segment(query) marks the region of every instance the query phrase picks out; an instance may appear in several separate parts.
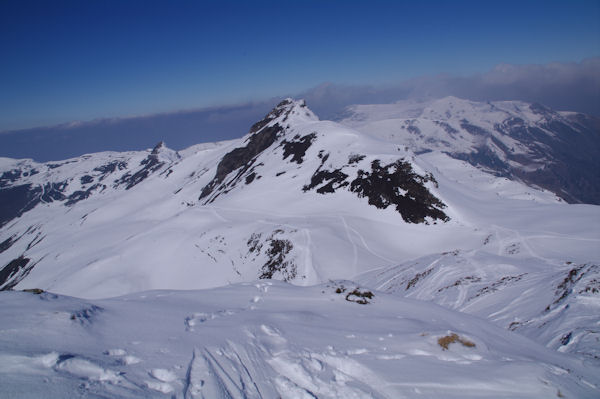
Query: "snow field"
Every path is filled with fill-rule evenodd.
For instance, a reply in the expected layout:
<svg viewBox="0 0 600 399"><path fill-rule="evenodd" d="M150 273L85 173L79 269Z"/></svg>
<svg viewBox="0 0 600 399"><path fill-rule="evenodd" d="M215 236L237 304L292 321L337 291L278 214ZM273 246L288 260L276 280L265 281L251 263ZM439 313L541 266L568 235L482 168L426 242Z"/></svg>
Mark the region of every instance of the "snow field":
<svg viewBox="0 0 600 399"><path fill-rule="evenodd" d="M0 332L0 352L2 356L0 381L8 397L33 397L42 393L49 386L69 396L216 398L221 397L310 397L329 398L352 397L366 398L427 397L555 397L558 392L567 397L594 397L600 382L595 373L570 357L545 348L517 334L506 331L482 319L455 312L430 303L395 297L377 291L369 304L362 305L346 300L344 293L336 293L337 288L354 289L355 285L345 281L310 287L300 287L278 282L260 282L199 291L152 291L92 302L45 293L38 295L16 292L0 292L2 325ZM454 333L473 347L451 342L445 350L438 341ZM82 323L63 314L86 314L82 309L99 308ZM38 330L27 329L28 323L38 323ZM135 356L136 362L123 361L129 356ZM39 331L49 332L40 337Z"/></svg>

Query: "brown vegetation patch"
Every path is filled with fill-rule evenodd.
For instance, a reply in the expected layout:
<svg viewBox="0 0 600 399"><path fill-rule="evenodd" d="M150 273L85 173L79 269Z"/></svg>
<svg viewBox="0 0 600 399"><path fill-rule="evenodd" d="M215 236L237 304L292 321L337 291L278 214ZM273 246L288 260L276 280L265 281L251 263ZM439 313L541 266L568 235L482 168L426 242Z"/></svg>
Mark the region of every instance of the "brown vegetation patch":
<svg viewBox="0 0 600 399"><path fill-rule="evenodd" d="M466 347L476 347L475 343L460 337L455 333L453 333L442 337L438 339L438 343L442 348L444 350L448 350L448 346L452 343L458 342L459 343Z"/></svg>

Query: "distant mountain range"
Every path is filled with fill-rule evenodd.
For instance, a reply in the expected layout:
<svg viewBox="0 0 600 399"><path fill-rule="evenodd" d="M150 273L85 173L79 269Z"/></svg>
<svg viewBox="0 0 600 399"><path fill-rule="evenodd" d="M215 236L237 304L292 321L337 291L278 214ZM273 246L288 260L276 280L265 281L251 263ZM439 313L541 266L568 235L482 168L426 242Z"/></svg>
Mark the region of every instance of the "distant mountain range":
<svg viewBox="0 0 600 399"><path fill-rule="evenodd" d="M600 204L600 119L579 113L557 112L538 104L530 104L518 101L510 101L479 103L451 97L423 102L408 101L383 105L358 105L349 108L342 123L363 132L393 143L403 143L417 153L439 151L467 162L491 173L550 190L568 202Z"/></svg>

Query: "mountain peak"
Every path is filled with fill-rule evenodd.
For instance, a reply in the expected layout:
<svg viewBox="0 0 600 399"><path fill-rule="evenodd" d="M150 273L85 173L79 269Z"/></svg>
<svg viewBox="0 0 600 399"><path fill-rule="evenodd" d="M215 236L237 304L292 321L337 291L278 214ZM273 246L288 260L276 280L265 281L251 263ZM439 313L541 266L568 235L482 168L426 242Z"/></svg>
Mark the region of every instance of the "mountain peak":
<svg viewBox="0 0 600 399"><path fill-rule="evenodd" d="M156 144L154 148L153 148L151 153L155 155L157 155L162 149L166 147L166 145L164 141L160 141L160 142Z"/></svg>
<svg viewBox="0 0 600 399"><path fill-rule="evenodd" d="M177 160L181 158L180 154L178 152L167 147L165 141L161 141L155 145L150 154L149 157L154 159L158 162L159 158L166 162L172 162Z"/></svg>
<svg viewBox="0 0 600 399"><path fill-rule="evenodd" d="M273 126L278 123L281 125L291 119L297 122L318 121L318 117L307 107L305 100L295 100L291 98L286 98L277 105L261 120L253 125L250 129L250 134L256 133L267 126Z"/></svg>

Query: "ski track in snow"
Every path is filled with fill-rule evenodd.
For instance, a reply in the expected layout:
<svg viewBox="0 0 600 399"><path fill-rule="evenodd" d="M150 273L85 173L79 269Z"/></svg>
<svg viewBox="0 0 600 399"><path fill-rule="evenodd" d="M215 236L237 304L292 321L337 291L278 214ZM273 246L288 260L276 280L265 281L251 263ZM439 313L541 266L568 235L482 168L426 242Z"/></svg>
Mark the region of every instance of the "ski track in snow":
<svg viewBox="0 0 600 399"><path fill-rule="evenodd" d="M357 230L351 227L345 222L345 225L347 229L355 234L359 239L365 249L376 257L381 259L391 265L396 263L397 262L393 260L385 257L379 254L372 250L366 242L362 234Z"/></svg>
<svg viewBox="0 0 600 399"><path fill-rule="evenodd" d="M341 220L345 230L347 238L349 242L352 246L353 252L353 258L352 267L356 274L356 271L358 263L358 252L357 247L353 240L352 239L350 234L350 230L346 221L344 217L343 216L339 216L340 220Z"/></svg>

